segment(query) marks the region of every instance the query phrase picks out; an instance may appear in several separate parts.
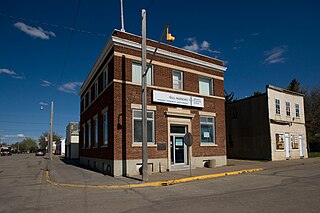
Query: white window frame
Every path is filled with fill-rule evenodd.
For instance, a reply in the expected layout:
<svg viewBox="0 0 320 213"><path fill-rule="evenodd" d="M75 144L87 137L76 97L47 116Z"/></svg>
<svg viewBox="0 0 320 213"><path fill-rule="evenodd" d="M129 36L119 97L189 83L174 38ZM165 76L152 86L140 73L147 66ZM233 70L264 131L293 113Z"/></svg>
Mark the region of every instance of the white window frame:
<svg viewBox="0 0 320 213"><path fill-rule="evenodd" d="M281 104L280 99L277 99L276 97L275 102L275 110L277 115L280 115L281 113L281 107L280 102Z"/></svg>
<svg viewBox="0 0 320 213"><path fill-rule="evenodd" d="M290 117L291 116L290 103L289 101L286 101L286 116Z"/></svg>
<svg viewBox="0 0 320 213"><path fill-rule="evenodd" d="M295 104L295 108L296 118L300 118L300 105L299 104Z"/></svg>
<svg viewBox="0 0 320 213"><path fill-rule="evenodd" d="M138 62L132 62L132 82L136 84L140 84L141 86L142 74L142 64ZM153 65L151 65L147 74L147 85L154 85L154 74ZM140 73L136 74L138 76L134 77L135 72L134 74L134 69L133 67L135 66L139 66L140 68ZM148 63L146 66L147 69L148 65Z"/></svg>
<svg viewBox="0 0 320 213"><path fill-rule="evenodd" d="M88 134L88 143L87 148L91 148L92 144L91 145L92 139L92 133L91 128L92 130L91 125L91 120L90 120L88 121L87 122L87 130L88 128L87 132L88 130L87 136Z"/></svg>
<svg viewBox="0 0 320 213"><path fill-rule="evenodd" d="M183 90L183 73L182 71L174 70L172 72L172 81L173 83L172 88L175 89L179 90ZM178 81L177 83L179 84L175 84L174 74L176 74L180 75L180 79L182 80L176 80ZM178 85L178 87L174 87L177 85Z"/></svg>
<svg viewBox="0 0 320 213"><path fill-rule="evenodd" d="M98 128L99 127L98 124L98 115L96 115L96 117L95 115L93 119L94 123L94 132L93 143L93 147L96 148L98 147L98 139L99 135Z"/></svg>
<svg viewBox="0 0 320 213"><path fill-rule="evenodd" d="M213 83L213 79L211 78L201 76L201 78L200 76L198 80L199 88L199 94L203 95L207 95L210 96L214 95L213 86L214 88ZM201 88L201 84L200 86L201 79L206 80L208 80L209 84L209 91L205 92L207 91L202 91Z"/></svg>
<svg viewBox="0 0 320 213"><path fill-rule="evenodd" d="M103 147L107 147L108 145L109 129L109 125L108 121L109 123L108 116L108 109L106 109L102 111L103 121L103 141L102 145Z"/></svg>
<svg viewBox="0 0 320 213"><path fill-rule="evenodd" d="M200 115L200 144L203 145L216 145L216 121L215 123L216 117L214 116ZM212 126L212 140L214 140L209 142L205 141L202 141L202 130L201 125L203 124ZM201 121L201 118L206 118L207 121ZM208 118L212 119L212 122L210 122L209 123Z"/></svg>
<svg viewBox="0 0 320 213"><path fill-rule="evenodd" d="M135 137L134 132L134 121L137 120L141 120L142 123L142 110L138 109L133 109L132 112L132 140L133 144L142 144L142 141L134 141ZM155 144L155 115L154 117L155 112L150 110L150 112L148 109L147 114L150 113L152 113L152 118L147 118L147 121L152 121L152 141L148 141L148 144ZM134 117L134 115L136 111L140 111L141 113L141 117Z"/></svg>

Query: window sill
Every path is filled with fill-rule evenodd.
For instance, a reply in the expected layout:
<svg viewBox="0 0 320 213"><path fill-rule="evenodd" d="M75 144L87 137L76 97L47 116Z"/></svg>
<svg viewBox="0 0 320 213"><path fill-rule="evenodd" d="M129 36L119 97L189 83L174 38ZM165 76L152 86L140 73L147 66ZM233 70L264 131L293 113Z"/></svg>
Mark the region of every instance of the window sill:
<svg viewBox="0 0 320 213"><path fill-rule="evenodd" d="M217 147L218 145L214 143L200 143L200 146L203 147Z"/></svg>
<svg viewBox="0 0 320 213"><path fill-rule="evenodd" d="M279 152L284 152L285 150L284 149L282 150L277 149L274 151Z"/></svg>
<svg viewBox="0 0 320 213"><path fill-rule="evenodd" d="M134 143L133 142L132 147L142 147L142 143ZM152 144L154 143L150 144L147 144L147 147L157 147L157 144Z"/></svg>
<svg viewBox="0 0 320 213"><path fill-rule="evenodd" d="M103 145L99 148L107 148L109 146L107 145Z"/></svg>
<svg viewBox="0 0 320 213"><path fill-rule="evenodd" d="M95 146L91 148L96 149L99 147Z"/></svg>

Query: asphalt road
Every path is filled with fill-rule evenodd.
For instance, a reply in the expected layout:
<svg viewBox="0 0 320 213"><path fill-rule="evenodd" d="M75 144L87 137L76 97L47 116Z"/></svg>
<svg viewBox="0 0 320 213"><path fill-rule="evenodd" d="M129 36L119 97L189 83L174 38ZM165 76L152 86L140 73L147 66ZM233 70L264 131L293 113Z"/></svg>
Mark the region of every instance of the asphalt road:
<svg viewBox="0 0 320 213"><path fill-rule="evenodd" d="M285 166L260 172L192 182L165 187L152 187L121 190L77 188L70 188L50 185L46 182L43 172L46 167L46 160L42 157L37 157L31 154L0 157L0 212L96 212L196 212L320 212L320 160L315 163L295 166Z"/></svg>

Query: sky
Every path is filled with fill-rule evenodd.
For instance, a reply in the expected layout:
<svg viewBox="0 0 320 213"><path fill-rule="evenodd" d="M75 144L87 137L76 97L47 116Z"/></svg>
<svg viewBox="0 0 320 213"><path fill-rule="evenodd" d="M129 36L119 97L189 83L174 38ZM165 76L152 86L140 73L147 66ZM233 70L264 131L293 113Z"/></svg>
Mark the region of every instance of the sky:
<svg viewBox="0 0 320 213"><path fill-rule="evenodd" d="M21 141L28 136L37 140L42 133L49 130L51 102L54 101L54 121L53 130L64 137L66 126L69 122L79 121L79 89L95 62L114 29L121 29L120 14L120 0L11 0L0 0L0 140L9 144ZM170 32L176 39L171 45L223 60L227 68L225 75L225 88L227 92L234 92L236 98L240 99L251 95L256 91L264 92L267 84L283 87L287 86L292 79L296 78L303 86L312 87L319 85L320 74L320 41L320 4L317 0L289 1L217 0L182 1L162 0L124 0L124 20L126 32L141 35L141 9L147 9L147 37L155 40L159 39L166 24L170 24Z"/></svg>

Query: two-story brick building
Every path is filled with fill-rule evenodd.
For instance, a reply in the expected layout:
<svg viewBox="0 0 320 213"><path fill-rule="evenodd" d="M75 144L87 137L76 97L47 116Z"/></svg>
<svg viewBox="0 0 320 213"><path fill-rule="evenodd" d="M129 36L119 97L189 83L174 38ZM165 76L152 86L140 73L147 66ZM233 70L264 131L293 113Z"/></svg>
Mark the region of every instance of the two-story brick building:
<svg viewBox="0 0 320 213"><path fill-rule="evenodd" d="M169 171L186 167L189 163L189 156L193 166L202 167L207 160L215 160L217 166L226 165L225 113L224 96L224 73L226 69L222 61L179 48L161 43L152 63L151 69L147 76L148 87L147 91L148 143L148 162L150 170L154 172ZM115 30L107 43L98 59L81 87L80 146L79 156L82 163L111 175L133 175L138 173L141 166L142 149L141 88L141 36ZM152 40L147 40L147 61L149 62L152 54L158 43ZM193 135L193 144L189 152L184 142L184 135L190 131Z"/></svg>

